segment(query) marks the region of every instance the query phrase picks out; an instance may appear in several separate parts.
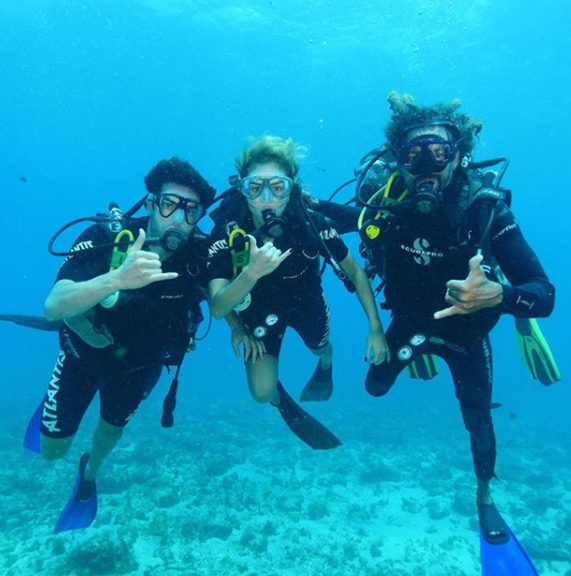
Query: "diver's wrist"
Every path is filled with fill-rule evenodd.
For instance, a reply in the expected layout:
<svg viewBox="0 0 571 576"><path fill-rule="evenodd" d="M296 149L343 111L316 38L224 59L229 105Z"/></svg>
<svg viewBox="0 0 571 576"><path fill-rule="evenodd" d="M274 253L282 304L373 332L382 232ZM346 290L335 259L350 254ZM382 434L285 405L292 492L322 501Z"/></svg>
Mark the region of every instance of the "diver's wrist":
<svg viewBox="0 0 571 576"><path fill-rule="evenodd" d="M126 288L121 280L121 275L119 269L110 271L100 277L103 282L102 288L106 291L105 297L109 296L118 291L125 290Z"/></svg>
<svg viewBox="0 0 571 576"><path fill-rule="evenodd" d="M384 334L384 330L382 324L378 321L370 321L369 324L369 332L373 333L377 333Z"/></svg>
<svg viewBox="0 0 571 576"><path fill-rule="evenodd" d="M252 284L252 287L262 276L263 275L256 274L254 270L250 267L246 267L241 273L240 276L248 283Z"/></svg>
<svg viewBox="0 0 571 576"><path fill-rule="evenodd" d="M492 298L492 307L496 307L501 305L503 303L504 299L504 287L501 283L493 282L496 293Z"/></svg>
<svg viewBox="0 0 571 576"><path fill-rule="evenodd" d="M243 324L234 311L229 312L224 318L228 324L232 331L233 330L244 330L244 328Z"/></svg>

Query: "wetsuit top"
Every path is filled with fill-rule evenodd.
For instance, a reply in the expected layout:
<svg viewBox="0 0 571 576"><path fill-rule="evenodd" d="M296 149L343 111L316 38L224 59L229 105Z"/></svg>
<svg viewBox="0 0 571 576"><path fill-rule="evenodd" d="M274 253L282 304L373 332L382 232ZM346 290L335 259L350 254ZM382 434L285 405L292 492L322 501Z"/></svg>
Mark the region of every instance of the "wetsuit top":
<svg viewBox="0 0 571 576"><path fill-rule="evenodd" d="M413 204L392 217L388 231L383 231L376 242L378 250L372 250L379 256L372 262L376 271L385 281L386 304L394 314L408 319L422 329L431 324L433 313L449 306L445 303L446 281L453 279L463 280L467 277L469 259L475 255L474 241L479 237L475 222L470 222L468 209L470 190L463 178L457 178L445 191L443 203L434 214L424 215L415 210ZM496 281L490 265L497 263L511 284L503 285L504 295L501 306L472 314L452 317L438 321L439 325L450 327L453 332L486 333L493 327L502 311L522 317L542 317L550 314L554 304L554 290L535 254L526 241L511 211L504 203L499 202L491 228L483 266L490 278ZM340 228L357 230L356 222L360 209L343 207L327 202L320 202L318 209L336 221L341 220ZM467 245L459 246L464 239L469 241Z"/></svg>
<svg viewBox="0 0 571 576"><path fill-rule="evenodd" d="M173 280L156 282L140 289L123 291L116 305L107 310L100 305L95 306L95 326L103 324L108 328L114 339L114 345L98 350L88 345L65 325L62 329L69 338L81 357L97 362L105 362L116 359L131 362L154 362L181 355L188 344L188 333L189 317L199 313L199 302L206 298L200 288L206 286L206 236L196 228L186 246L162 263L162 272L179 272L179 277ZM109 272L112 248L89 249L94 246L112 243L115 235L100 225L93 225L80 235L73 247L74 254L68 257L61 266L56 281L65 279L80 283ZM127 228L137 237L140 228L146 229L148 218L129 220Z"/></svg>
<svg viewBox="0 0 571 576"><path fill-rule="evenodd" d="M292 248L292 253L279 267L270 274L259 279L251 293L252 305L277 305L283 310L296 308L300 299L315 295L322 295L319 256L324 256L323 248L318 241L306 232L296 231L299 227L293 221L292 217L283 216L286 221L286 230L280 237L275 239L274 246L283 251ZM209 279L223 278L229 280L233 280L233 271L230 246L228 242L231 223L218 221L211 233L208 259L208 271ZM320 214L309 212L322 239L337 262L343 261L348 256L348 249L329 219ZM233 224L251 234L255 229L250 212L241 221ZM258 246L262 246L262 241L258 240Z"/></svg>

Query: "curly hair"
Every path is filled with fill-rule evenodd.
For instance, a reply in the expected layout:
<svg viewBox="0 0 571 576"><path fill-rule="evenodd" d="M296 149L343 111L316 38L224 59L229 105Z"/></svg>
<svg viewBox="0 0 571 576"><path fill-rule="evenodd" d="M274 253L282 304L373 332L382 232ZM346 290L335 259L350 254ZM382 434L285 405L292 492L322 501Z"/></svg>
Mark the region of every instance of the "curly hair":
<svg viewBox="0 0 571 576"><path fill-rule="evenodd" d="M299 161L308 156L308 150L306 147L296 143L290 138L285 139L277 136L269 135L265 135L257 138L250 138L247 144L235 161L235 165L241 178L245 177L254 165L265 163L276 163L284 170L287 176L293 179L298 183Z"/></svg>
<svg viewBox="0 0 571 576"><path fill-rule="evenodd" d="M211 205L214 199L216 192L200 174L197 170L186 161L176 157L166 160L161 160L147 175L144 180L148 192L156 195L160 193L163 185L167 183L175 183L190 188L200 196L201 202L207 209Z"/></svg>
<svg viewBox="0 0 571 576"><path fill-rule="evenodd" d="M420 107L411 95L406 94L402 95L396 91L391 91L388 97L388 101L392 112L391 120L384 130L391 149L396 150L403 144L407 133L410 129L420 125L428 126L432 123L448 123L453 131L458 132L453 136L460 138L459 149L461 157L471 153L476 143L476 137L482 129L482 123L467 114L456 112L462 102L458 99L454 99L449 104L439 103L429 107Z"/></svg>

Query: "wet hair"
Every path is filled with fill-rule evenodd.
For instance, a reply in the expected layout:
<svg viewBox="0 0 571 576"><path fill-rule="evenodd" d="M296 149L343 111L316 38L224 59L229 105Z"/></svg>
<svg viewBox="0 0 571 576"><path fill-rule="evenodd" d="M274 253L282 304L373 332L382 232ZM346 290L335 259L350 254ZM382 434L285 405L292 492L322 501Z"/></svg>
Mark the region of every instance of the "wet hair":
<svg viewBox="0 0 571 576"><path fill-rule="evenodd" d="M216 191L200 174L197 170L186 161L176 157L166 160L161 160L147 175L144 180L148 192L156 195L160 193L163 185L167 183L173 183L190 188L199 195L202 204L207 208L211 205L214 199Z"/></svg>
<svg viewBox="0 0 571 576"><path fill-rule="evenodd" d="M452 132L454 138L460 139L459 148L461 157L472 152L476 143L476 137L482 129L482 123L467 114L458 112L461 102L458 98L447 104L440 103L427 107L418 105L413 97L407 94L402 95L396 91L391 91L388 97L389 105L392 111L391 120L385 129L385 134L392 149L397 151L403 144L407 134L412 128L437 124L445 124Z"/></svg>
<svg viewBox="0 0 571 576"><path fill-rule="evenodd" d="M299 170L299 161L306 157L308 153L308 148L296 143L290 138L286 139L271 135L265 135L257 138L250 138L247 144L235 161L235 165L240 177L244 178L249 173L253 166L265 163L275 163L281 167L289 178L294 179L295 183L299 185L299 181L297 177Z"/></svg>

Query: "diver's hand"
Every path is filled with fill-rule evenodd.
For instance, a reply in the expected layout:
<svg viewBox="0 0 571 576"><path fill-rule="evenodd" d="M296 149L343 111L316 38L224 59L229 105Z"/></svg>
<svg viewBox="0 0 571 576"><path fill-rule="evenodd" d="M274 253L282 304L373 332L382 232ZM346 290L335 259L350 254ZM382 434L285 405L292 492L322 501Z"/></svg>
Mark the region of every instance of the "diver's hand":
<svg viewBox="0 0 571 576"><path fill-rule="evenodd" d="M376 328L370 330L367 339L365 361L373 365L378 365L390 361L390 352L383 329Z"/></svg>
<svg viewBox="0 0 571 576"><path fill-rule="evenodd" d="M503 290L500 284L489 280L486 276L484 271L480 266L483 256L479 255L472 257L469 263L470 269L468 276L465 280L451 280L447 283L446 302L451 305L450 307L439 311L433 315L436 320L456 315L463 315L473 313L486 308L491 308L497 306L502 302L503 296Z"/></svg>
<svg viewBox="0 0 571 576"><path fill-rule="evenodd" d="M90 314L86 313L64 319L65 324L78 336L91 347L100 349L112 345L114 341L113 337L107 326L102 325L95 330Z"/></svg>
<svg viewBox="0 0 571 576"><path fill-rule="evenodd" d="M245 274L257 281L262 277L267 275L274 271L286 258L288 258L293 250L289 249L283 252L275 247L272 242L267 242L259 249L255 237L248 235L250 246L249 262L247 267L244 271Z"/></svg>
<svg viewBox="0 0 571 576"><path fill-rule="evenodd" d="M240 325L237 324L232 327L231 338L232 347L238 359L240 356L240 345L243 345L244 353L244 361L252 360L252 363L255 364L257 359L261 359L266 352L265 344L260 340L254 337L247 329Z"/></svg>
<svg viewBox="0 0 571 576"><path fill-rule="evenodd" d="M117 290L128 290L141 288L155 282L174 279L178 277L178 273L175 272L163 273L161 267L161 263L159 255L149 251L142 250L146 237L145 231L140 228L138 237L130 249L128 254L125 260L117 270L110 273L116 275Z"/></svg>

